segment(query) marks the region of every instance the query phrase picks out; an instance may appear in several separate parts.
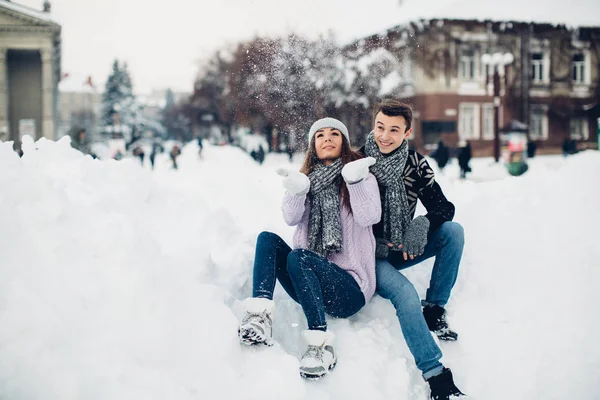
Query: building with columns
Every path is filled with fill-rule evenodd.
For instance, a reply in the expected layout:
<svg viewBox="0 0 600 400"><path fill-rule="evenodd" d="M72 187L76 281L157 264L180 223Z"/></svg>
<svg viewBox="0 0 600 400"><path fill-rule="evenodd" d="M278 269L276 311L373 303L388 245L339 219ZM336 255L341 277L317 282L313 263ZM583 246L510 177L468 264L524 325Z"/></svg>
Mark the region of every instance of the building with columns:
<svg viewBox="0 0 600 400"><path fill-rule="evenodd" d="M16 148L20 148L22 136L28 134L36 140L42 137L54 140L58 114L58 84L61 74L61 26L51 18L51 3L46 0L41 11L30 8L8 0L0 0L0 140L13 140Z"/></svg>

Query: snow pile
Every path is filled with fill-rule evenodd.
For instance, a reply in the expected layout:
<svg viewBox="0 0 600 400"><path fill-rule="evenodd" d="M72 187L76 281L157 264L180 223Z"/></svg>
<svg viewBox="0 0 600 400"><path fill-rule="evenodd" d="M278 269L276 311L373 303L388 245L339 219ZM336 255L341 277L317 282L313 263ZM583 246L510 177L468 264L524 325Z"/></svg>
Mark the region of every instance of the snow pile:
<svg viewBox="0 0 600 400"><path fill-rule="evenodd" d="M304 382L298 375L298 357L303 351L299 332L307 326L300 307L286 296L279 286L276 291L275 339L279 342L274 348L249 349L238 346L236 332L239 301L251 293L251 273L256 235L263 230L275 231L291 243L292 230L281 221L280 200L284 192L274 168L287 163L287 157L269 157L261 167L239 148L206 146L199 157L196 144L184 146L177 171L170 169L168 154L158 155L155 172L141 168L136 160L101 161L82 156L63 140L57 142L25 140L23 159L14 154L11 143L0 144L0 398L19 399L283 399L426 399L428 391L404 342L391 304L377 296L352 319L330 321L338 337L339 364L332 375L317 383ZM474 179L459 182L455 163L438 180L457 208L456 220L465 225L467 244L459 278L448 308L450 323L461 335L457 343L441 343L445 364L452 368L461 389L480 399L595 399L600 395L597 384L600 352L592 334L600 328L593 306L600 298L593 284L600 279L595 229L600 223L597 202L600 193L593 181L600 171L600 153L588 152L567 159L548 157L532 160L528 174L514 179L486 160L473 161ZM426 289L431 261L406 272L422 295Z"/></svg>

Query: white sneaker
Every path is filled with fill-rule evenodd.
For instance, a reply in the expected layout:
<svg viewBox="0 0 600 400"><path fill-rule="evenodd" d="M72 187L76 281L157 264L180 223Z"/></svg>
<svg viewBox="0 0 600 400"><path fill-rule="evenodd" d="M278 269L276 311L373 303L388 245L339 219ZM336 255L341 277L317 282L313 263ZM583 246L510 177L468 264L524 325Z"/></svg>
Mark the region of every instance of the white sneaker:
<svg viewBox="0 0 600 400"><path fill-rule="evenodd" d="M301 359L299 368L301 377L308 379L319 379L325 376L336 366L337 360L333 347L335 336L332 332L316 330L307 330L302 332L304 338L307 343L308 347Z"/></svg>
<svg viewBox="0 0 600 400"><path fill-rule="evenodd" d="M241 344L248 345L252 345L263 344L269 346L273 346L272 333L272 314L274 310L274 304L273 300L262 298L247 298L242 303L246 313L238 329L238 336Z"/></svg>

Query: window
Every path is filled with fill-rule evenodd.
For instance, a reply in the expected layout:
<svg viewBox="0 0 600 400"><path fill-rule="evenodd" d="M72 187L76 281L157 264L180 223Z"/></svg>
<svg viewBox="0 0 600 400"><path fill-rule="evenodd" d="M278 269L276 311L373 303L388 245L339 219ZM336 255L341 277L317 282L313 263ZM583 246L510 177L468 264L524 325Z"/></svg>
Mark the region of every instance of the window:
<svg viewBox="0 0 600 400"><path fill-rule="evenodd" d="M548 137L548 120L545 108L541 107L532 107L530 114L530 139L535 140L546 140Z"/></svg>
<svg viewBox="0 0 600 400"><path fill-rule="evenodd" d="M460 139L466 140L475 139L479 139L479 104L473 103L461 103L459 107L459 135Z"/></svg>
<svg viewBox="0 0 600 400"><path fill-rule="evenodd" d="M460 75L463 80L473 80L475 77L475 68L476 68L474 51L470 49L463 49L461 53L460 60Z"/></svg>
<svg viewBox="0 0 600 400"><path fill-rule="evenodd" d="M486 103L482 105L482 139L487 140L494 140L494 108L492 103Z"/></svg>
<svg viewBox="0 0 600 400"><path fill-rule="evenodd" d="M544 69L544 57L543 53L539 52L534 52L536 53L532 53L531 59L532 77L534 83L541 83L545 81L544 77L545 73Z"/></svg>
<svg viewBox="0 0 600 400"><path fill-rule="evenodd" d="M456 133L456 121L440 121L434 120L436 121L422 121L422 133L435 133L439 134L444 133Z"/></svg>
<svg viewBox="0 0 600 400"><path fill-rule="evenodd" d="M493 81L493 69L492 69L490 64L485 64L484 67L484 73L483 77L488 79L491 84Z"/></svg>
<svg viewBox="0 0 600 400"><path fill-rule="evenodd" d="M582 84L585 83L585 57L583 53L578 53L573 55L572 62L572 80L576 83Z"/></svg>
<svg viewBox="0 0 600 400"><path fill-rule="evenodd" d="M457 132L456 125L456 121L432 120L434 121L423 121L421 124L421 135L423 143L427 145L431 145L438 142L442 133L450 133L454 134Z"/></svg>
<svg viewBox="0 0 600 400"><path fill-rule="evenodd" d="M587 120L584 118L572 118L570 122L570 138L577 140L588 140L589 136L589 128Z"/></svg>

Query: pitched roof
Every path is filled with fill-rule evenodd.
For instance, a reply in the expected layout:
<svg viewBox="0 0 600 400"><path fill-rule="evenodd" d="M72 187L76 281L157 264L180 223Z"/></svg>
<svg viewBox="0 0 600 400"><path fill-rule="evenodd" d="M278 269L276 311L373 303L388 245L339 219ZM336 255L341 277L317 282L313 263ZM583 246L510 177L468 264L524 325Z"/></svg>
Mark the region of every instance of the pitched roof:
<svg viewBox="0 0 600 400"><path fill-rule="evenodd" d="M600 3L596 0L580 0L540 2L536 0L514 0L492 1L470 0L431 0L427 2L412 1L412 9L416 15L427 19L442 18L449 19L505 21L545 23L575 27L590 26L600 26ZM403 15L410 13L410 6L408 12Z"/></svg>
<svg viewBox="0 0 600 400"><path fill-rule="evenodd" d="M4 0L0 0L0 8L4 8L14 12L16 12L31 18L39 20L41 22L59 25L59 23L52 17L51 13L49 13L38 10L10 1Z"/></svg>
<svg viewBox="0 0 600 400"><path fill-rule="evenodd" d="M403 26L413 22L418 24L420 20L464 20L510 22L517 22L558 25L565 25L572 28L577 27L600 27L600 2L596 0L551 0L543 3L538 0L402 0L396 12L389 12L374 19L367 20L348 38L350 42L362 38L373 35L383 35L391 29Z"/></svg>

